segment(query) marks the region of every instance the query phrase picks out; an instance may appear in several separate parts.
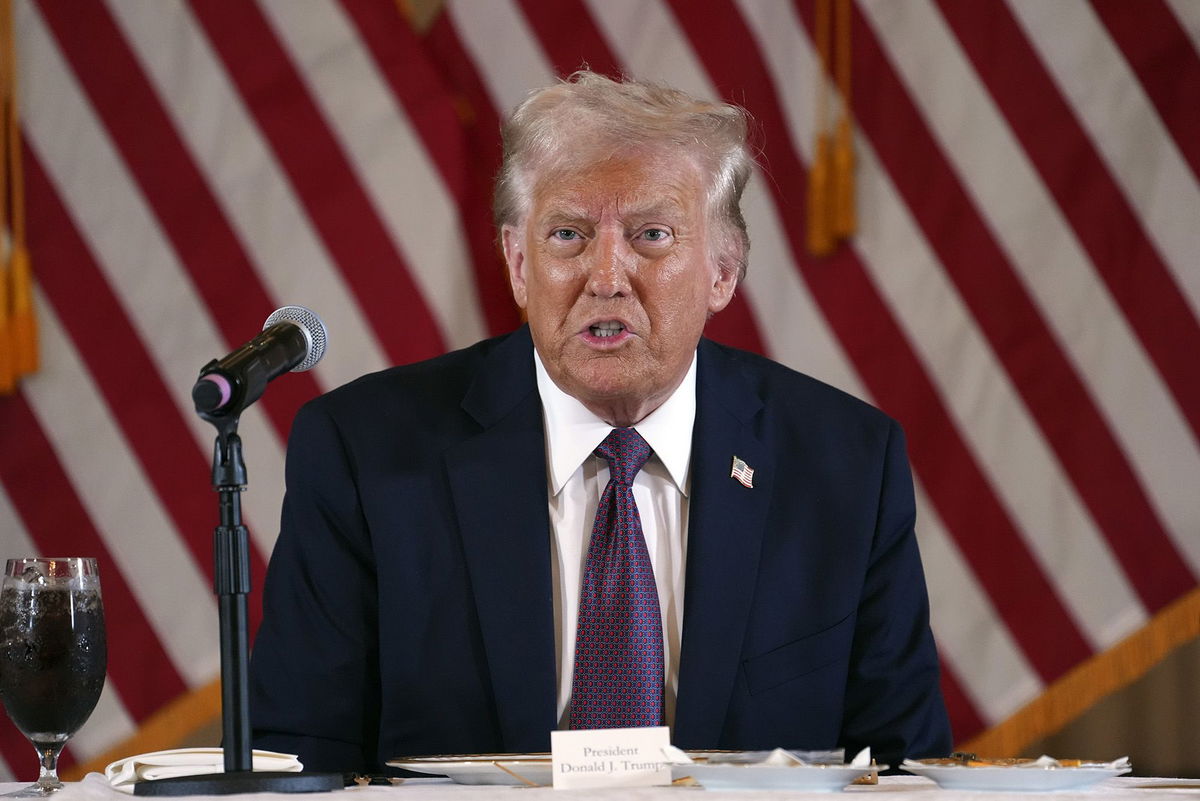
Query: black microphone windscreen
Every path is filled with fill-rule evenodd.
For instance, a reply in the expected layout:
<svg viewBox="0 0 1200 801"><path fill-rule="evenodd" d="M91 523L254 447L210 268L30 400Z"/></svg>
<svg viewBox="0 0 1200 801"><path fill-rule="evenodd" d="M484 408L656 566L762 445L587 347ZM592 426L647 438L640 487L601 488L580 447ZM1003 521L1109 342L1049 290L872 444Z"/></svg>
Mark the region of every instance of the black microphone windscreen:
<svg viewBox="0 0 1200 801"><path fill-rule="evenodd" d="M201 413L214 411L219 408L227 399L218 384L212 381L202 378L193 386L192 395L195 409Z"/></svg>

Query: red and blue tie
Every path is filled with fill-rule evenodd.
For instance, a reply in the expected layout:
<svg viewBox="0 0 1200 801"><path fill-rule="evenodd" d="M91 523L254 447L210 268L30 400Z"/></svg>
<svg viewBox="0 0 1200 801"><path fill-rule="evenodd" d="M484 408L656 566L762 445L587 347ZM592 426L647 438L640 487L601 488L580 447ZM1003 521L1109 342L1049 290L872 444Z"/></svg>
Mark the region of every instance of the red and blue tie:
<svg viewBox="0 0 1200 801"><path fill-rule="evenodd" d="M594 452L608 461L611 475L600 499L585 563L579 608L571 702L570 729L656 726L663 724L664 653L658 592L631 484L652 453L647 443L633 428L615 428Z"/></svg>

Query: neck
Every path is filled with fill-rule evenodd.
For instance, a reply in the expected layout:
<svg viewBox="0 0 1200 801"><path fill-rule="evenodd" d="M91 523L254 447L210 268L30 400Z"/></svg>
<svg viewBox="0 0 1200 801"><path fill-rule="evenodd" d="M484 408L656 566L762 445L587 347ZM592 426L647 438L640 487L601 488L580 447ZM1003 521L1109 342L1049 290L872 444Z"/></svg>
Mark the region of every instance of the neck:
<svg viewBox="0 0 1200 801"><path fill-rule="evenodd" d="M661 406L665 398L657 398L641 401L619 401L596 404L580 399L584 406L595 415L610 425L621 428L634 426L640 422Z"/></svg>

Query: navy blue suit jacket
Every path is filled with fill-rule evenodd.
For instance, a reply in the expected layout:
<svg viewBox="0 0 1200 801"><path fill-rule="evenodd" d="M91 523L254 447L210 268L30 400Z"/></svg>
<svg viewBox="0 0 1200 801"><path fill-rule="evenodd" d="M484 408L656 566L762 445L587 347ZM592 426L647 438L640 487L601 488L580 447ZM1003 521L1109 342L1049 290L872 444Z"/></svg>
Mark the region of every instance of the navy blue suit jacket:
<svg viewBox="0 0 1200 801"><path fill-rule="evenodd" d="M255 745L299 754L308 769L363 770L402 754L546 751L556 722L556 667L543 423L528 330L524 329L430 361L372 374L310 402L298 413L289 442L285 512L264 588L264 618L252 652L251 711ZM763 358L704 340L698 350L698 402L693 449L683 631L674 743L683 748L872 747L881 760L947 753L950 741L914 528L912 484L900 428L882 413L847 395ZM755 469L752 489L729 477L734 454Z"/></svg>

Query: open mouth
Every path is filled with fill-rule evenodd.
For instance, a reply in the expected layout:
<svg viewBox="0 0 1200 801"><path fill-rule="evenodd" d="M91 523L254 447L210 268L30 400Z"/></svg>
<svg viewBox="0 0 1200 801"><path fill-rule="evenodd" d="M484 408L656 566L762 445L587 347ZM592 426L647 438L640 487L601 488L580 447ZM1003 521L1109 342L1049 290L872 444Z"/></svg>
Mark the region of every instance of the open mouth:
<svg viewBox="0 0 1200 801"><path fill-rule="evenodd" d="M592 335L599 338L604 338L616 336L625 330L624 326L617 322L604 322L590 326L589 330Z"/></svg>

